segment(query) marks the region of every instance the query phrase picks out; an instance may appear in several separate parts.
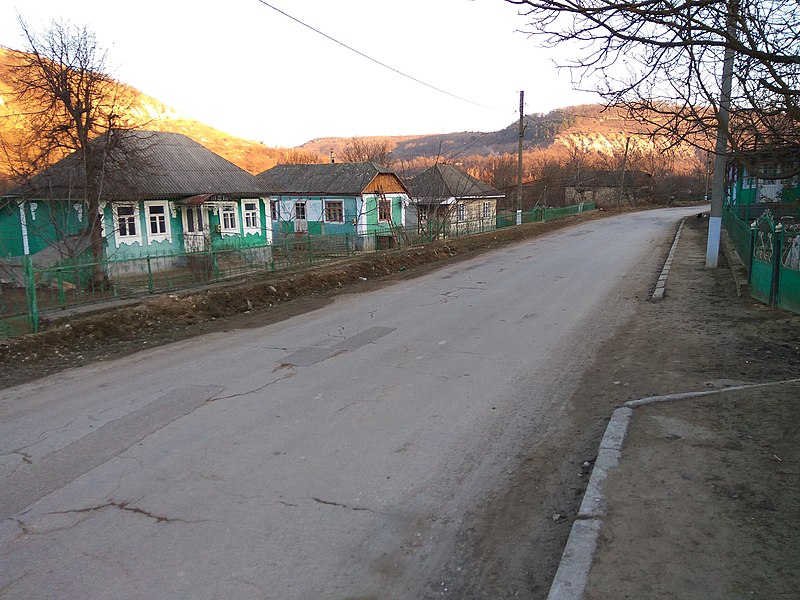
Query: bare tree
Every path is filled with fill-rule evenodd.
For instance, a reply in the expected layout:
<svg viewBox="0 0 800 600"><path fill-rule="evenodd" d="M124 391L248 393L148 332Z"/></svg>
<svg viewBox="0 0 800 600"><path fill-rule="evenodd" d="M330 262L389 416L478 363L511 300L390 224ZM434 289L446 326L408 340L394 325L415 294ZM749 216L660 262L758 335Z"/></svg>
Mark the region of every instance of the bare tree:
<svg viewBox="0 0 800 600"><path fill-rule="evenodd" d="M384 140L375 140L371 141L363 138L352 138L347 144L342 151L342 157L345 162L372 162L389 167L393 161L391 155L391 147L388 141Z"/></svg>
<svg viewBox="0 0 800 600"><path fill-rule="evenodd" d="M71 186L72 200L79 200L86 205L88 234L95 262L99 263L103 255L100 203L112 166L111 156L122 137L119 132L125 129L124 116L126 112L119 83L110 76L106 51L99 47L94 33L85 27L79 27L64 21L54 21L41 32L34 31L20 17L19 21L26 44L25 52L15 53L14 63L10 68L13 91L24 128L20 138L12 141L3 140L3 146L16 180L21 184L34 180L34 175L72 152L81 162L80 179ZM94 279L103 278L102 271L98 269Z"/></svg>
<svg viewBox="0 0 800 600"><path fill-rule="evenodd" d="M548 46L577 40L583 54L566 64L580 82L592 81L608 103L627 106L633 115L648 125L653 136L661 136L675 144L687 142L712 152L720 119L721 82L718 76L726 51L734 58L730 107L730 126L724 133L733 152L741 153L766 145L778 148L800 144L800 8L796 0L635 0L505 0L521 6L529 25L528 33L540 36ZM798 173L799 167L790 164L789 170L778 175L786 178Z"/></svg>
<svg viewBox="0 0 800 600"><path fill-rule="evenodd" d="M323 156L315 152L306 151L301 149L294 148L286 151L285 158L284 156L283 164L320 164L326 162Z"/></svg>

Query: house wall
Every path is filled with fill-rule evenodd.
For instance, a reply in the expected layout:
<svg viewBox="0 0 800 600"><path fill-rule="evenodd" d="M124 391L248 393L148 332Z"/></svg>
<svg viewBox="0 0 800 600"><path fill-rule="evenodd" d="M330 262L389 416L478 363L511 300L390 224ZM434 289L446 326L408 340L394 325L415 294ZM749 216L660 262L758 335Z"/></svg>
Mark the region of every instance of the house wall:
<svg viewBox="0 0 800 600"><path fill-rule="evenodd" d="M797 202L800 198L800 179L796 177L792 179L775 180L751 177L744 166L731 172L730 176L732 180L731 191L732 204L746 205L768 202Z"/></svg>
<svg viewBox="0 0 800 600"><path fill-rule="evenodd" d="M373 233L390 232L393 227L405 226L405 205L410 201L406 193L398 193L396 194L385 194L386 199L391 202L391 223L379 219L378 203L380 196L376 194L365 194L362 196L364 209L363 207L361 218L359 220L359 233Z"/></svg>
<svg viewBox="0 0 800 600"><path fill-rule="evenodd" d="M148 201L109 203L105 203L103 207L103 234L106 241L106 255L113 260L119 260L157 254L178 253L184 251L181 236L182 226L180 213L176 206L163 199L163 201ZM150 233L149 224L148 207L152 206L163 205L165 209L164 217L167 228L167 235L154 235ZM119 207L131 207L135 209L134 221L136 225L136 235L122 235L119 225Z"/></svg>
<svg viewBox="0 0 800 600"><path fill-rule="evenodd" d="M378 173L375 177L366 187L361 193L368 194L382 193L387 194L406 194L406 190L396 175L389 173Z"/></svg>
<svg viewBox="0 0 800 600"><path fill-rule="evenodd" d="M248 247L264 245L271 243L273 238L273 227L270 217L270 198L248 198L229 202L235 207L236 221L236 230L225 229L223 221L222 207L216 203L208 211L208 219L211 245L214 249L234 246L239 247ZM257 225L256 229L246 227L245 210L245 204L255 202L258 208Z"/></svg>
<svg viewBox="0 0 800 600"><path fill-rule="evenodd" d="M313 235L323 235L354 234L359 216L359 199L352 196L281 196L278 200L278 220L273 222L273 228L277 233L288 234L295 232L295 207L298 202L306 202L306 217L309 233ZM325 201L341 201L343 208L343 221L326 221L325 216Z"/></svg>
<svg viewBox="0 0 800 600"><path fill-rule="evenodd" d="M32 255L51 247L55 247L65 237L76 235L88 227L84 202L33 200L19 204L11 203L0 211L0 257L18 257L25 254L24 236L27 235L28 253ZM25 225L25 234L23 234L23 221Z"/></svg>

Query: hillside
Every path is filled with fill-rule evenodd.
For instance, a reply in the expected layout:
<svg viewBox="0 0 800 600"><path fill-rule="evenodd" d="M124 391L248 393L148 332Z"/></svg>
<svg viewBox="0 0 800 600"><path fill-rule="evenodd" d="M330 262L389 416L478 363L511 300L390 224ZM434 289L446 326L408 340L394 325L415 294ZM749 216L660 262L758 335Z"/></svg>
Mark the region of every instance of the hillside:
<svg viewBox="0 0 800 600"><path fill-rule="evenodd" d="M631 154L647 155L660 152L650 139L641 133L642 127L638 122L626 117L622 110L595 105L582 105L558 109L546 114L529 114L525 116L523 152L527 159L537 154L547 156L555 162L569 155L592 155L608 162L619 161L627 141ZM458 132L432 135L367 137L359 138L371 142L386 142L390 148L395 167L411 175L435 161L456 162L476 171L476 175L481 176L480 167L488 160L498 160L505 156L517 155L519 125L516 120L501 130L490 132ZM335 155L339 155L351 138L330 137L311 140L299 147L307 153L327 158L332 150ZM670 155L673 170L686 173L696 167L697 153L693 147L687 144L672 149Z"/></svg>
<svg viewBox="0 0 800 600"><path fill-rule="evenodd" d="M277 163L284 150L268 147L258 142L233 136L213 128L180 113L136 89L121 83L121 105L128 107L122 118L142 128L184 134L246 170L254 174L269 168ZM14 143L14 127L24 127L24 119L20 122L17 108L15 104L9 68L17 52L0 46L0 136ZM6 175L9 169L0 160L0 175Z"/></svg>
<svg viewBox="0 0 800 600"><path fill-rule="evenodd" d="M578 158L614 165L618 163L629 139L631 152L643 157L659 152L647 137L635 133L642 128L619 110L604 108L596 104L558 109L546 114L530 114L525 117L524 147L526 179L540 177L541 170L534 167L543 162L562 164ZM258 142L229 135L182 114L134 88L120 83L121 95L127 108L124 118L145 129L182 133L255 175L277 163L309 159L327 161L331 152L338 158L352 138L334 137L314 139L294 149L271 148ZM386 143L391 151L391 165L403 175L412 175L436 162L453 162L499 187L503 184L497 172L499 162L510 162L517 151L519 125L516 121L501 130L490 132L460 132L432 135L361 137L363 141ZM0 139L14 144L14 127L25 128L25 122L15 105L8 65L18 52L0 47ZM685 173L697 168L697 153L689 145L672 150L670 157L670 170ZM0 178L8 174L8 168L0 159Z"/></svg>

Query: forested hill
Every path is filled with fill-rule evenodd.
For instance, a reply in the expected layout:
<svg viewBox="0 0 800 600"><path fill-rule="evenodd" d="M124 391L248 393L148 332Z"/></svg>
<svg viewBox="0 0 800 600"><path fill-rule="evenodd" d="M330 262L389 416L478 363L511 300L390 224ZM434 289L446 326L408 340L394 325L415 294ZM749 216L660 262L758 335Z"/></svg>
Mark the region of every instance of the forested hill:
<svg viewBox="0 0 800 600"><path fill-rule="evenodd" d="M332 150L335 158L342 158L348 145L352 146L354 138L343 137L314 139L294 149L268 147L262 143L232 136L182 114L134 88L120 83L128 120L144 128L184 134L250 172L257 173L279 163L294 162L323 162L329 160ZM620 155L628 137L641 128L618 110L604 108L598 105L583 105L558 109L545 114L530 114L525 116L524 151L528 157L539 156L554 160L572 153L594 154L612 161ZM404 174L411 175L434 162L460 163L480 175L485 162L516 155L518 140L518 124L516 120L501 130L490 132L460 132L431 135L397 136L376 136L356 138L366 143L381 144L386 151L386 162ZM0 47L0 134L4 143L13 145L26 123L16 106L9 67L18 52ZM679 168L682 161L688 165L696 155L688 146L672 156ZM641 138L632 140L632 147L648 152L648 141ZM0 161L0 178L8 174L8 165Z"/></svg>

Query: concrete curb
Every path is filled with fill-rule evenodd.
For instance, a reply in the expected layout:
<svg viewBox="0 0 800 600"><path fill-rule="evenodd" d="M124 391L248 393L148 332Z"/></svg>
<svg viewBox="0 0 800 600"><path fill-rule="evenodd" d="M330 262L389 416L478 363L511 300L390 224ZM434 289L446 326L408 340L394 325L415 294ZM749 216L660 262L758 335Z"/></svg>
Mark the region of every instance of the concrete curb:
<svg viewBox="0 0 800 600"><path fill-rule="evenodd" d="M607 510L604 485L610 471L617 467L622 457L622 449L635 408L657 403L687 400L755 388L800 383L800 378L780 381L732 386L724 388L646 397L630 401L614 411L599 446L598 454L576 519L573 524L560 562L546 600L582 600L597 546L599 536Z"/></svg>
<svg viewBox="0 0 800 600"><path fill-rule="evenodd" d="M670 250L650 300L659 301L664 298L668 275L672 265L674 257L683 227L685 222L685 217L680 223L677 230Z"/></svg>

